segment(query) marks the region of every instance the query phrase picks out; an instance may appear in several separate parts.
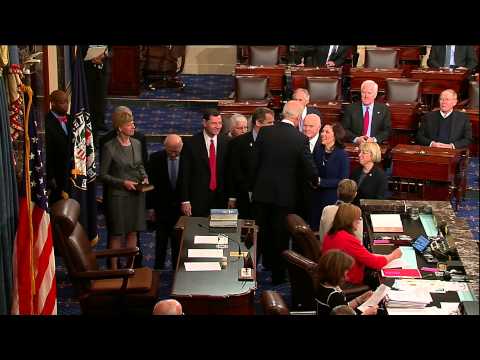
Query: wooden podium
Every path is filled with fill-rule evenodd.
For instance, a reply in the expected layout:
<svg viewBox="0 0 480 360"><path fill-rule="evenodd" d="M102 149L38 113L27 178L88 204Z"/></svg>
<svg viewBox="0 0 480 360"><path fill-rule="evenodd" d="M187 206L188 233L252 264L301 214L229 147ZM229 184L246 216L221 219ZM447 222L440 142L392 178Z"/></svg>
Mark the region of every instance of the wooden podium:
<svg viewBox="0 0 480 360"><path fill-rule="evenodd" d="M465 178L465 168L467 151L464 149L451 149L435 148L417 145L399 144L392 149L392 180L395 198L406 199L431 200L451 200L455 194L457 205L464 193L466 187Z"/></svg>
<svg viewBox="0 0 480 360"><path fill-rule="evenodd" d="M273 98L272 101L274 109L279 109L282 107L281 103L283 95L285 84L285 65L267 66L258 66L240 65L235 66L235 75L248 75L267 76L269 80L268 83L268 88L271 93Z"/></svg>

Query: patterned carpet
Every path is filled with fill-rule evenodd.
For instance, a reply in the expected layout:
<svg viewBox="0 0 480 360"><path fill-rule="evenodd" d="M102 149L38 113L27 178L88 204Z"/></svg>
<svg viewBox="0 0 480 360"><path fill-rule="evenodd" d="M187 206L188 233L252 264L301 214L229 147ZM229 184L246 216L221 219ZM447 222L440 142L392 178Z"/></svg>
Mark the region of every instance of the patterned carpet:
<svg viewBox="0 0 480 360"><path fill-rule="evenodd" d="M111 113L115 106L122 105L130 106L134 114L137 128L147 134L155 135L176 132L182 134L191 134L201 130L201 116L204 109L208 107L215 107L217 99L227 98L233 87L233 77L222 75L197 76L191 75L181 75L182 80L188 85L183 91L165 89L141 93L140 99L109 99L106 114L106 123L110 124ZM477 157L470 160L468 174L468 190L464 201L459 207L457 215L466 219L470 226L474 239L479 240L479 215L478 211L479 191L479 162ZM56 256L58 315L80 315L80 308L61 258ZM261 315L260 296L264 290L272 289L281 293L289 306L290 300L290 287L288 283L275 286L271 286L271 273L264 270L259 266L257 276L258 289L255 298L256 313ZM154 260L154 233L146 232L141 234L140 245L143 252L143 265L153 268ZM161 273L161 287L159 293L159 299L164 299L169 297L173 279L173 271L164 269ZM96 249L104 249L106 245L106 235L104 215L99 211L98 219L100 240ZM159 142L149 141L148 146L149 153L160 150L162 146ZM170 251L169 248L165 268L171 268ZM186 100L177 102L159 101L154 99L169 99ZM201 103L187 101L200 99L214 101ZM101 195L101 189L99 184L97 193Z"/></svg>

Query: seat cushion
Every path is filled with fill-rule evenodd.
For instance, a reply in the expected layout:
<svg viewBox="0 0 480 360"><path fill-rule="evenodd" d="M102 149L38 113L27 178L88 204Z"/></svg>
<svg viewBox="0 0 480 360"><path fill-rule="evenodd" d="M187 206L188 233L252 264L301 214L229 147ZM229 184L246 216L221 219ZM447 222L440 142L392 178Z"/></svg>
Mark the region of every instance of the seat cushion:
<svg viewBox="0 0 480 360"><path fill-rule="evenodd" d="M152 286L152 269L145 267L135 269L135 275L129 278L127 286L127 292L130 293L139 292L137 293L145 292L149 291ZM110 292L117 289L120 289L123 281L123 279L105 279L103 280L96 280L92 281L91 291L96 293L105 292Z"/></svg>

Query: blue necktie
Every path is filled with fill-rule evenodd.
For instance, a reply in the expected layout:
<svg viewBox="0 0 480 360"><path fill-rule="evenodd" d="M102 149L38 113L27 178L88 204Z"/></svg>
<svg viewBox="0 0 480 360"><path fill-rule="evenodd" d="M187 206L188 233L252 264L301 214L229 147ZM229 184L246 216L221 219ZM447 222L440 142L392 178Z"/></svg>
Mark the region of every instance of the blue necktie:
<svg viewBox="0 0 480 360"><path fill-rule="evenodd" d="M172 186L173 190L174 189L176 188L177 174L177 159L173 160L170 160L171 164L170 171L170 182Z"/></svg>

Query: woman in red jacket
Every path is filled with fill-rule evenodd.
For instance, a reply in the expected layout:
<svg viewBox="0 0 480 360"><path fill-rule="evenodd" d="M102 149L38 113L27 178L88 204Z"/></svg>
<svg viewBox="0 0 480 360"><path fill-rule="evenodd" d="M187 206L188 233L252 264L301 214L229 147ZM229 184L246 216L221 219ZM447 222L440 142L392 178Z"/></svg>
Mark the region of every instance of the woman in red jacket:
<svg viewBox="0 0 480 360"><path fill-rule="evenodd" d="M397 248L391 253L387 255L378 255L370 253L358 240L353 233L358 227L361 220L361 210L357 206L346 203L340 205L333 221L332 227L324 238L322 250L323 253L331 249L337 249L341 250L354 258L355 262L352 267L348 272L346 278L347 282L353 284L360 284L364 283L364 271L365 267L370 268L378 271L391 261L402 256L401 250Z"/></svg>

